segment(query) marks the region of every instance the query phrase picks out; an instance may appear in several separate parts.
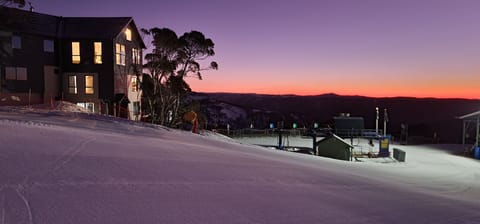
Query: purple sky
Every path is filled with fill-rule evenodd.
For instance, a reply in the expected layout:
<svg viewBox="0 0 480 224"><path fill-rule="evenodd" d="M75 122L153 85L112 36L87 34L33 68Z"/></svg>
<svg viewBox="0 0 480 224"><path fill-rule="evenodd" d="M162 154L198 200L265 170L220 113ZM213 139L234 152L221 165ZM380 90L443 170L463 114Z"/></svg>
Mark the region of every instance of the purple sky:
<svg viewBox="0 0 480 224"><path fill-rule="evenodd" d="M194 91L219 92L240 92L307 95L333 92L339 94L377 96L399 96L480 98L480 0L302 0L244 0L240 1L218 0L197 0L127 1L123 0L111 1L86 0L78 1L31 0L37 12L63 16L132 16L140 28L169 27L180 35L191 30L199 30L215 42L216 57L212 58L219 63L220 70L204 73L204 81L189 80Z"/></svg>

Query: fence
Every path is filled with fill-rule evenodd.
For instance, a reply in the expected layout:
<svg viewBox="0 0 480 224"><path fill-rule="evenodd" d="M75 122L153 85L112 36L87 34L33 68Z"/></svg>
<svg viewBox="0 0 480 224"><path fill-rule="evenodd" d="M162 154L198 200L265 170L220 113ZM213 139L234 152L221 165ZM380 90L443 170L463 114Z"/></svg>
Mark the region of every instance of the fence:
<svg viewBox="0 0 480 224"><path fill-rule="evenodd" d="M226 129L216 129L215 131L222 134L232 137L245 137L266 136L278 136L278 129L252 129L249 128L245 129L230 130ZM289 136L302 136L307 134L309 130L310 129L303 128L299 128L297 129L281 129L282 135Z"/></svg>
<svg viewBox="0 0 480 224"><path fill-rule="evenodd" d="M335 134L341 137L348 138L352 137L357 138L361 137L362 138L377 138L380 136L382 136L382 131L380 130L378 130L378 134L375 129L335 129Z"/></svg>

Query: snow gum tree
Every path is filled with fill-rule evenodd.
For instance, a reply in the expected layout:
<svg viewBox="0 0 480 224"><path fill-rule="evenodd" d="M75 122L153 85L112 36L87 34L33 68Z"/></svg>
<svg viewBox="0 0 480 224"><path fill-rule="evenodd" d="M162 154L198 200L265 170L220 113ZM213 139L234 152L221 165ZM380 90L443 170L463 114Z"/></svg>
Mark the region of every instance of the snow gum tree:
<svg viewBox="0 0 480 224"><path fill-rule="evenodd" d="M17 6L21 8L24 7L26 2L23 0L0 0L0 6Z"/></svg>
<svg viewBox="0 0 480 224"><path fill-rule="evenodd" d="M149 30L141 30L152 38L152 52L145 55L146 64L143 67L149 72L144 75L144 79L141 84L142 91L147 105L146 111L149 111L152 123L158 123L163 125L172 126L181 118L182 104L184 98L192 90L184 78L189 77L194 77L201 79L201 71L209 69L218 69L218 63L211 61L208 66L202 66L202 62L215 54L213 41L205 37L201 32L195 31L188 32L178 37L175 32L167 28L153 28Z"/></svg>

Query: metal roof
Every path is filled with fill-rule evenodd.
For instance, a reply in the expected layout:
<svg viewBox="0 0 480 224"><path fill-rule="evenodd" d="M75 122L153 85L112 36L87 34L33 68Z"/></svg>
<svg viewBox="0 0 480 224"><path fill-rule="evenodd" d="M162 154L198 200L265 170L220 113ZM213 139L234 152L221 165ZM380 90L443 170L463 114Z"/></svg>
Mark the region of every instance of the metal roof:
<svg viewBox="0 0 480 224"><path fill-rule="evenodd" d="M8 29L14 32L22 32L31 34L35 34L45 36L54 37L57 35L57 31L59 19L59 17L44 14L22 10L14 8L4 7L0 7L0 14L2 18L4 17L8 19L9 26Z"/></svg>
<svg viewBox="0 0 480 224"><path fill-rule="evenodd" d="M63 20L63 38L92 38L111 39L115 38L132 19L131 17L119 17L115 18L103 17L90 17L86 18L64 17Z"/></svg>
<svg viewBox="0 0 480 224"><path fill-rule="evenodd" d="M348 146L352 148L353 148L353 146L342 138L334 134L331 134L331 135L324 138L318 141L317 144L320 144L325 141L329 139L334 138L338 140Z"/></svg>
<svg viewBox="0 0 480 224"><path fill-rule="evenodd" d="M480 110L472 113L457 117L458 119L467 120L475 120L480 117Z"/></svg>
<svg viewBox="0 0 480 224"><path fill-rule="evenodd" d="M144 49L145 45L134 22L132 17L61 17L33 12L12 8L4 7L0 7L0 14L4 15L8 18L13 18L13 31L29 33L59 38L80 39L112 39L112 40L122 33L125 28L130 25L135 29L134 35L137 35L139 42Z"/></svg>

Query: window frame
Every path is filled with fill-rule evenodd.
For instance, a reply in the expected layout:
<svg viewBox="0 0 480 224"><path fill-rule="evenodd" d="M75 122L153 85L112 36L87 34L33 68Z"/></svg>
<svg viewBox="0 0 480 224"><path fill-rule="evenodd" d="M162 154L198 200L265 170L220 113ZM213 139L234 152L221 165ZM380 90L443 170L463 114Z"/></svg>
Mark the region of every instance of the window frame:
<svg viewBox="0 0 480 224"><path fill-rule="evenodd" d="M103 64L103 60L102 51L103 51L102 46L103 45L102 42L97 41L93 43L94 47L94 64Z"/></svg>
<svg viewBox="0 0 480 224"><path fill-rule="evenodd" d="M28 79L27 68L25 67L16 67L16 76L17 80L22 81L27 81Z"/></svg>
<svg viewBox="0 0 480 224"><path fill-rule="evenodd" d="M78 94L78 90L77 75L68 75L68 93L71 94ZM71 78L73 78L73 84L71 79Z"/></svg>
<svg viewBox="0 0 480 224"><path fill-rule="evenodd" d="M141 64L141 50L136 48L132 48L132 59L134 64Z"/></svg>
<svg viewBox="0 0 480 224"><path fill-rule="evenodd" d="M9 66L5 67L5 80L16 80L16 67L12 67Z"/></svg>
<svg viewBox="0 0 480 224"><path fill-rule="evenodd" d="M115 48L116 49L115 54L115 60L117 65L121 65L125 66L126 64L126 51L125 46L124 44L116 43Z"/></svg>
<svg viewBox="0 0 480 224"><path fill-rule="evenodd" d="M80 64L81 62L81 45L79 41L72 41L71 44L72 52L71 50L72 58L72 64ZM76 45L78 46L75 46Z"/></svg>
<svg viewBox="0 0 480 224"><path fill-rule="evenodd" d="M18 35L12 35L11 39L11 43L12 49L22 49L22 37Z"/></svg>
<svg viewBox="0 0 480 224"><path fill-rule="evenodd" d="M94 82L94 75L86 75L84 76L85 84L85 94L91 95L95 93ZM91 80L91 85L89 85L88 80Z"/></svg>
<svg viewBox="0 0 480 224"><path fill-rule="evenodd" d="M43 46L44 52L50 53L54 53L55 51L55 44L54 40L46 39L44 39L43 42Z"/></svg>
<svg viewBox="0 0 480 224"><path fill-rule="evenodd" d="M125 33L125 39L128 41L132 41L132 30L130 28L126 28Z"/></svg>
<svg viewBox="0 0 480 224"><path fill-rule="evenodd" d="M23 81L27 81L28 79L28 69L25 67L14 67L8 66L6 67L5 68L5 80Z"/></svg>

